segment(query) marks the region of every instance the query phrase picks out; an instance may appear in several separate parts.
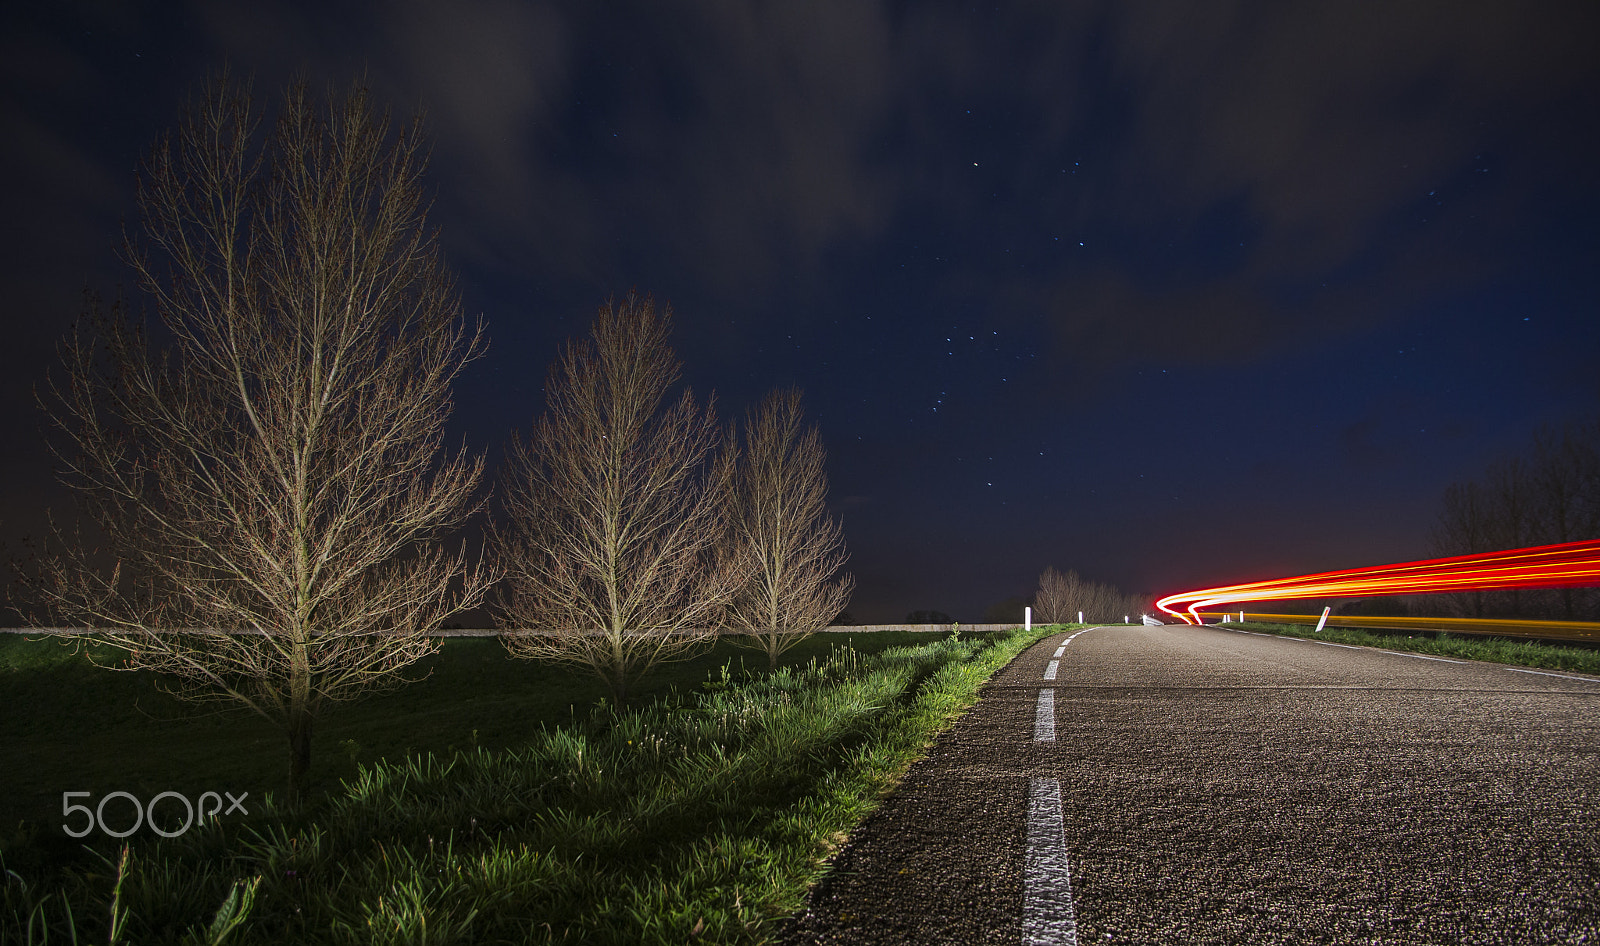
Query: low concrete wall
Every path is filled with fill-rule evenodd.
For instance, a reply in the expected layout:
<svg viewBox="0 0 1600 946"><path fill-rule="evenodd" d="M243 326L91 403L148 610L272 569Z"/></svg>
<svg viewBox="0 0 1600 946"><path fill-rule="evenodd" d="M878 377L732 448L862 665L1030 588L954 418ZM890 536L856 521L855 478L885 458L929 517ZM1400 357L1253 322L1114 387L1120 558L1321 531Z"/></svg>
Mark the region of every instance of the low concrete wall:
<svg viewBox="0 0 1600 946"><path fill-rule="evenodd" d="M863 633L886 632L940 633L948 634L955 628L962 632L988 632L1009 630L1023 627L1021 623L1003 624L970 624L962 623L957 625L943 624L897 624L842 626L831 626L821 629L818 633Z"/></svg>
<svg viewBox="0 0 1600 946"><path fill-rule="evenodd" d="M964 632L988 632L1003 631L1020 628L1020 623L1004 624L903 624L832 626L820 629L818 633L866 633L889 632L933 633L949 634L954 629ZM91 628L47 628L15 627L11 628L0 628L0 633L69 636L95 633ZM502 631L498 629L441 629L432 632L430 636L445 637L481 637L500 636Z"/></svg>

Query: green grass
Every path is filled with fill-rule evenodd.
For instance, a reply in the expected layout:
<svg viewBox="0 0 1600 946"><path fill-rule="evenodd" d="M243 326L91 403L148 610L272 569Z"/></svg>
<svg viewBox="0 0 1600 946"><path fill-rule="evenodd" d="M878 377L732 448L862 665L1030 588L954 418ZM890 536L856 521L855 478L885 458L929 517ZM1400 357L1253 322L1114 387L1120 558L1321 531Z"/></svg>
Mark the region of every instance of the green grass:
<svg viewBox="0 0 1600 946"><path fill-rule="evenodd" d="M1319 633L1306 626L1245 622L1225 622L1224 626L1278 635L1462 659L1502 663L1524 667L1585 673L1600 673L1600 651L1585 648L1501 638L1463 637L1440 632L1435 637L1424 634L1382 633L1362 629L1329 627Z"/></svg>
<svg viewBox="0 0 1600 946"><path fill-rule="evenodd" d="M145 800L169 789L193 797L205 791L249 792L252 801L283 790L287 773L287 741L269 722L248 714L181 702L162 692L153 674L116 672L93 666L84 657L111 662L117 653L104 645L81 655L66 639L0 635L0 744L6 747L7 765L0 765L0 836L21 822L59 823L62 791L128 791ZM442 754L479 747L495 750L523 745L541 729L585 717L607 692L594 678L545 664L508 657L497 638L445 638L439 652L402 672L416 682L354 702L334 705L318 722L313 747L313 794L337 791L358 765L419 752ZM662 666L645 679L637 695L640 703L698 686L722 665L765 667L765 656L724 641L699 659ZM826 654L834 644L853 641L864 654L926 640L928 635L890 633L866 635L814 635L786 654L780 666L794 666Z"/></svg>
<svg viewBox="0 0 1600 946"><path fill-rule="evenodd" d="M299 814L257 802L248 818L208 822L175 839L138 838L120 871L116 843L102 838L90 849L63 845L60 830L26 826L0 847L8 873L0 915L0 941L36 941L46 921L60 943L77 927L88 941L108 942L110 917L121 916L129 943L197 942L231 896L236 918L248 891L249 911L227 942L570 942L603 943L761 942L776 918L798 909L829 848L866 815L931 739L971 704L991 674L1047 630L981 639L945 638L915 646L890 646L889 635L854 635L854 648L832 635L808 642L775 673L742 674L726 652L678 669L681 684L720 669L704 686L682 695L660 680L654 701L622 713L574 708L575 678L534 665L502 666L472 648L492 641L452 640L430 680L407 689L417 723L376 714L350 730L377 746L398 738L455 744L351 764L345 783ZM75 662L23 657L21 677L82 671ZM551 694L524 694L529 674L542 674ZM445 706L464 683L476 709ZM537 723L527 701L543 699L545 716ZM469 722L479 729L477 746L462 737ZM149 797L111 777L105 783ZM516 723L489 720L510 710Z"/></svg>

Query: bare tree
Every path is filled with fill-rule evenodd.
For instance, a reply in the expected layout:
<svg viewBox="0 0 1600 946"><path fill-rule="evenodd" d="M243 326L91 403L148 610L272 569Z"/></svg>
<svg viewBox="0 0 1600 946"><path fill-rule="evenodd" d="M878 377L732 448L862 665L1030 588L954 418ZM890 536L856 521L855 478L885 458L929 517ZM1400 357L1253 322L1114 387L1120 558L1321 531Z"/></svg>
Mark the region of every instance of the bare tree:
<svg viewBox="0 0 1600 946"><path fill-rule="evenodd" d="M1486 481L1490 502L1495 514L1490 520L1490 541L1494 548L1522 548L1534 541L1535 529L1534 515L1535 507L1534 486L1527 461L1520 457L1511 457L1491 465Z"/></svg>
<svg viewBox="0 0 1600 946"><path fill-rule="evenodd" d="M730 499L731 540L753 563L751 577L727 606L727 625L746 634L733 640L763 649L774 669L780 655L832 620L847 604L855 583L852 575L838 575L847 557L839 523L827 516L825 454L817 427L805 427L799 389L774 390L746 419L739 469Z"/></svg>
<svg viewBox="0 0 1600 946"><path fill-rule="evenodd" d="M1468 554L1492 550L1490 515L1487 498L1478 483L1453 483L1446 489L1442 513L1430 536L1430 543L1435 554L1443 556Z"/></svg>
<svg viewBox="0 0 1600 946"><path fill-rule="evenodd" d="M1526 456L1513 456L1493 463L1480 481L1452 484L1446 491L1439 519L1432 532L1431 543L1436 555L1456 555L1600 537L1600 427L1592 424L1539 429ZM1523 616L1544 614L1572 619L1592 608L1593 594L1585 589L1569 589L1478 593L1434 598L1432 606L1479 616L1502 613Z"/></svg>
<svg viewBox="0 0 1600 946"><path fill-rule="evenodd" d="M1039 588L1035 595L1033 606L1035 621L1046 624L1065 623L1068 619L1071 600L1071 587L1066 576L1052 566L1042 572Z"/></svg>
<svg viewBox="0 0 1600 946"><path fill-rule="evenodd" d="M271 134L258 137L250 92L221 78L188 110L176 137L158 143L140 185L143 238L128 240L127 255L171 343L165 354L152 354L144 327L118 306L98 314L63 346L69 370L44 406L71 446L56 451L115 563L106 571L82 541L59 541L28 580L32 600L63 622L99 628L128 656L125 668L160 671L180 697L233 702L274 721L289 739L289 799L298 803L307 788L314 721L325 706L398 681L397 672L438 647L426 634L450 614L479 604L490 576L433 542L472 513L482 457L440 456L452 381L484 348L482 328L465 326L453 284L425 221L423 137L416 122L390 136L388 115L375 115L361 88L320 112L300 85L289 90Z"/></svg>
<svg viewBox="0 0 1600 946"><path fill-rule="evenodd" d="M1536 434L1530 474L1533 497L1533 532L1537 542L1551 544L1571 542L1600 537L1600 495L1596 495L1593 486L1600 478L1600 459L1591 436L1593 429L1568 425L1560 430L1542 429ZM1539 593L1551 601L1546 610L1566 620L1575 620L1594 594L1586 589L1568 587Z"/></svg>
<svg viewBox="0 0 1600 946"><path fill-rule="evenodd" d="M1446 489L1441 515L1430 535L1431 548L1437 556L1463 555L1493 550L1490 502L1482 487L1471 482L1452 484ZM1484 592L1472 591L1463 598L1440 598L1437 603L1449 611L1466 610L1470 616L1480 618L1484 616L1485 607Z"/></svg>
<svg viewBox="0 0 1600 946"><path fill-rule="evenodd" d="M1073 571L1063 573L1050 566L1041 576L1033 607L1039 623L1068 623L1077 621L1079 611L1089 622L1111 622L1146 610L1149 602L1141 596L1125 594L1113 585L1086 580Z"/></svg>
<svg viewBox="0 0 1600 946"><path fill-rule="evenodd" d="M640 676L662 661L686 656L713 637L715 618L745 577L745 565L728 551L724 505L734 466L734 452L718 448L721 437L712 402L701 411L689 390L663 410L664 397L679 378L680 366L669 345L670 307L658 312L651 299L630 294L620 306L611 301L599 309L589 341L569 343L546 383L546 411L527 440L514 443L507 469L504 503L506 523L493 529L493 542L509 579L495 607L506 645L513 655L554 660L584 667L605 681L620 706Z"/></svg>

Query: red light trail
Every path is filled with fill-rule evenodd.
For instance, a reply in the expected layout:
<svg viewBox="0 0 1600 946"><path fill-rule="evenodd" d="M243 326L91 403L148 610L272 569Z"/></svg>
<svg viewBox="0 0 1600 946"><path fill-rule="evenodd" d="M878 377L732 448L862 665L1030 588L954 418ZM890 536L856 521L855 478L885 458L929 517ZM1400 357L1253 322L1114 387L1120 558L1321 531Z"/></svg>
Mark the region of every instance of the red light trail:
<svg viewBox="0 0 1600 946"><path fill-rule="evenodd" d="M1164 597L1155 603L1158 608L1191 624L1201 623L1197 610L1227 603L1312 598L1437 593L1524 588L1557 588L1600 584L1600 540L1576 542L1344 570L1189 591ZM1187 615L1174 609L1186 605Z"/></svg>

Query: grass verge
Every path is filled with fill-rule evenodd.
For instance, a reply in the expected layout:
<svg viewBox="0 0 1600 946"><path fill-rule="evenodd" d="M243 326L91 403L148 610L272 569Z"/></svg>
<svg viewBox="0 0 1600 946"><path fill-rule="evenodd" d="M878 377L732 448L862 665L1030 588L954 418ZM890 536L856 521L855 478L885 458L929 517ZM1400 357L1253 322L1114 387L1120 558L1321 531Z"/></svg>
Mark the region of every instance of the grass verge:
<svg viewBox="0 0 1600 946"><path fill-rule="evenodd" d="M164 791L177 791L192 799L205 792L249 793L250 804L284 785L288 760L286 739L269 723L253 715L181 702L160 690L158 677L146 672L113 672L93 666L86 656L107 662L120 656L109 647L88 645L88 655L59 639L0 633L0 743L6 754L0 768L0 840L23 823L60 824L63 791L87 790L95 799L122 790L146 800ZM333 705L318 718L312 758L313 796L341 793L360 765L430 752L448 758L457 748L499 750L523 746L541 729L565 725L586 717L607 691L594 677L539 662L511 658L496 638L451 638L436 653L401 672L414 682L352 702ZM636 693L639 705L694 689L723 667L765 669L765 657L726 640L698 658L657 667ZM929 641L929 634L880 632L812 636L784 655L782 666L802 666L843 641L864 654Z"/></svg>
<svg viewBox="0 0 1600 946"><path fill-rule="evenodd" d="M170 840L147 835L123 849L103 839L60 864L33 861L37 838L13 838L6 846L0 941L48 942L228 943L758 943L781 917L797 911L831 848L872 809L934 737L971 705L989 676L1049 630L1037 629L980 640L952 638L865 655L850 646L770 674L740 676L725 663L720 675L686 697L667 696L622 714L601 708L567 725L543 728L521 746L424 753L361 765L340 791L300 815L264 804L243 821L210 821Z"/></svg>
<svg viewBox="0 0 1600 946"><path fill-rule="evenodd" d="M1251 622L1225 622L1222 626L1271 634L1461 659L1501 663L1524 667L1595 674L1600 672L1600 651L1584 648L1500 638L1462 637L1439 631L1436 635L1395 633L1385 634L1363 629L1328 627L1318 634L1309 627Z"/></svg>

